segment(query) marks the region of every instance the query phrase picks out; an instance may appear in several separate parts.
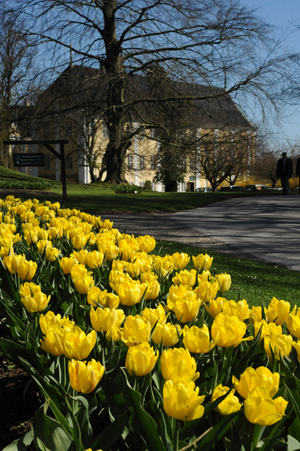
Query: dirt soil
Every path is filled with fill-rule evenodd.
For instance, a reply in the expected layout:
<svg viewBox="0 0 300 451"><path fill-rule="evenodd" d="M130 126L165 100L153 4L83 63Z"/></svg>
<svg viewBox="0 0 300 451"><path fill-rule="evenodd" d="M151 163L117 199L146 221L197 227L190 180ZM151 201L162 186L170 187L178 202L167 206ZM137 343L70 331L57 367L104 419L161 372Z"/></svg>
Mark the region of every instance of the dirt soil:
<svg viewBox="0 0 300 451"><path fill-rule="evenodd" d="M13 441L19 438L31 429L31 419L36 411L41 405L41 398L29 376L27 373L2 356L0 356L0 442L0 448L1 450Z"/></svg>

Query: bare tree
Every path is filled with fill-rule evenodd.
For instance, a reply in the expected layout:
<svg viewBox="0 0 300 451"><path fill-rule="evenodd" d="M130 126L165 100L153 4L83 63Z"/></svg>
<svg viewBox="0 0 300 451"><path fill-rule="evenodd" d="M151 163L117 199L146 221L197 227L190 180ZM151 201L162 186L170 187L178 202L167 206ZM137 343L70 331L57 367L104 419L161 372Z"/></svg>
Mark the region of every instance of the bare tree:
<svg viewBox="0 0 300 451"><path fill-rule="evenodd" d="M102 114L107 127L109 138L104 157L107 174L106 180L114 183L125 182L125 155L135 133L140 133L142 129L128 129L128 121L137 121L146 131L158 125L145 111L160 104L176 100L179 104L203 98L203 94L195 92L192 96L183 91L165 93L161 98L155 98L132 81L133 77L143 76L153 69L153 64L160 64L174 81L179 79L199 84L211 85L215 84L225 89L214 95L246 93L256 96L262 104L264 100L272 100L272 90L275 75L283 72L286 67L281 64L287 57L276 53L275 44L272 48L270 28L256 16L255 11L241 6L237 0L87 0L83 1L67 0L16 0L12 3L0 0L0 6L6 9L15 5L24 18L26 34L37 36L47 48L47 64L53 63L51 67L57 69L68 62L70 48L74 57L73 63L102 68L100 78L105 74L107 85ZM127 95L132 84L131 96ZM51 50L53 58L49 59Z"/></svg>
<svg viewBox="0 0 300 451"><path fill-rule="evenodd" d="M8 137L11 124L15 117L16 106L21 104L30 95L34 81L32 74L34 59L33 39L28 36L22 29L23 25L19 15L15 13L6 12L0 9L0 115L0 164L4 163L4 149L2 144L2 140Z"/></svg>

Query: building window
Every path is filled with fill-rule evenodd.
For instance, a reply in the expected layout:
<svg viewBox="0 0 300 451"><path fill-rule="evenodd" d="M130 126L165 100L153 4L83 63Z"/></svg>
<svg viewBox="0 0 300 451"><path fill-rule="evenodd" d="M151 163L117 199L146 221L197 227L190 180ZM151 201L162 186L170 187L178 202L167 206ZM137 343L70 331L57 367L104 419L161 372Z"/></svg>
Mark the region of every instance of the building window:
<svg viewBox="0 0 300 451"><path fill-rule="evenodd" d="M44 154L44 169L46 170L50 170L50 155L48 154Z"/></svg>
<svg viewBox="0 0 300 451"><path fill-rule="evenodd" d="M144 156L140 156L140 170L146 169L145 168L145 158Z"/></svg>
<svg viewBox="0 0 300 451"><path fill-rule="evenodd" d="M195 158L196 157L192 156L190 158L190 171L195 172L196 170L196 163Z"/></svg>
<svg viewBox="0 0 300 451"><path fill-rule="evenodd" d="M66 158L66 169L72 170L73 168L73 162L72 155L67 155Z"/></svg>
<svg viewBox="0 0 300 451"><path fill-rule="evenodd" d="M151 156L150 162L150 166L151 170L156 170L156 158L155 156Z"/></svg>
<svg viewBox="0 0 300 451"><path fill-rule="evenodd" d="M133 169L133 156L131 153L129 156L128 154L127 161L127 165L128 169Z"/></svg>

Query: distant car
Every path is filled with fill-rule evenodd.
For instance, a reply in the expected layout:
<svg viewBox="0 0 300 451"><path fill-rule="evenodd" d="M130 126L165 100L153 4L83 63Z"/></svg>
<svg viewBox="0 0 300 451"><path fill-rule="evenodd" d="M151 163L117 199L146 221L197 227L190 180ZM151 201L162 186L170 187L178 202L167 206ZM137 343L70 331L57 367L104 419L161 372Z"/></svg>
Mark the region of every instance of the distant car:
<svg viewBox="0 0 300 451"><path fill-rule="evenodd" d="M204 187L202 188L198 188L194 191L197 192L211 192L214 190L210 187Z"/></svg>
<svg viewBox="0 0 300 451"><path fill-rule="evenodd" d="M270 189L270 187L266 185L260 184L248 184L250 185L246 185L245 190L248 191L262 191Z"/></svg>
<svg viewBox="0 0 300 451"><path fill-rule="evenodd" d="M228 186L223 186L218 190L221 191L244 191L244 188L242 186L238 185L232 185Z"/></svg>

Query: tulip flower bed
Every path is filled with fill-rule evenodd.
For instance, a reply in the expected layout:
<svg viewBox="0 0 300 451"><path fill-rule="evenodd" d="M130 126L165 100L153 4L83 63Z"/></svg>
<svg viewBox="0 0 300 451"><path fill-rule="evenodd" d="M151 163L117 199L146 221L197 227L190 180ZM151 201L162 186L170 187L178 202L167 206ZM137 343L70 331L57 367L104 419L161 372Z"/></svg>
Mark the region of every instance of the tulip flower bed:
<svg viewBox="0 0 300 451"><path fill-rule="evenodd" d="M231 276L213 273L213 259L207 254L192 256L182 253L164 256L155 255L155 238L148 236L136 237L119 232L110 221L80 211L60 208L59 203L41 202L34 199L23 202L11 195L0 202L1 317L8 333L0 342L0 350L5 356L25 369L35 383L45 402L32 418L32 429L8 450L82 451L87 450L173 451L182 450L294 450L300 448L300 341L300 310L274 295L268 306L249 307L245 299L230 299Z"/></svg>

